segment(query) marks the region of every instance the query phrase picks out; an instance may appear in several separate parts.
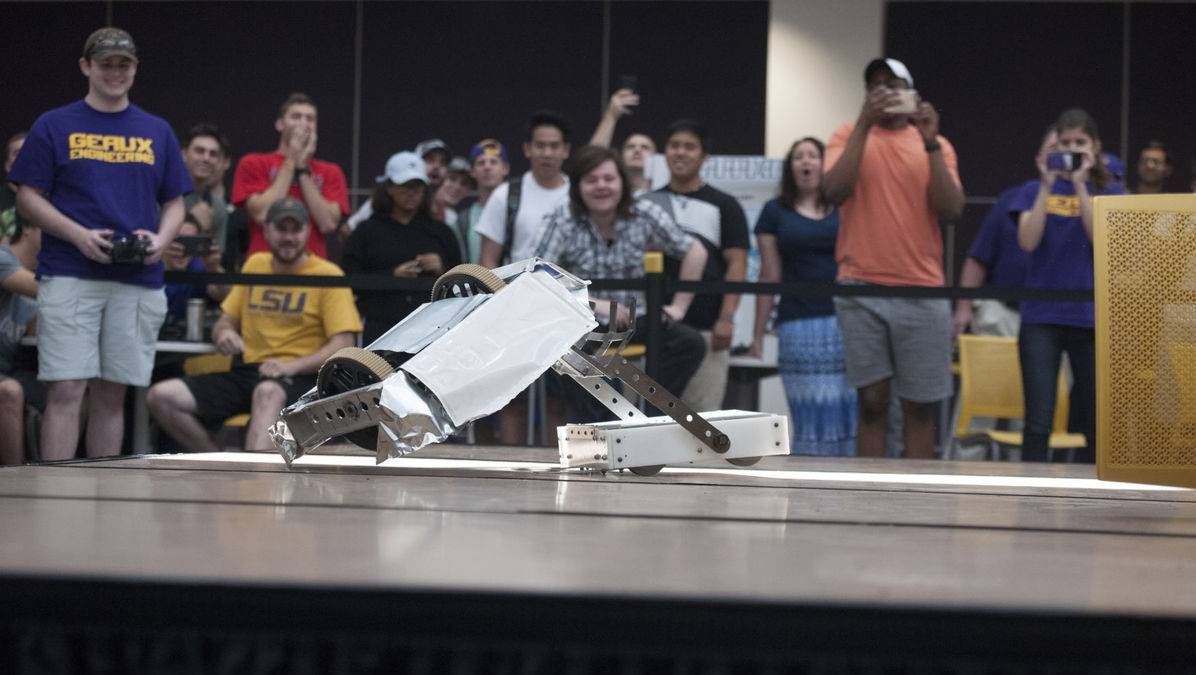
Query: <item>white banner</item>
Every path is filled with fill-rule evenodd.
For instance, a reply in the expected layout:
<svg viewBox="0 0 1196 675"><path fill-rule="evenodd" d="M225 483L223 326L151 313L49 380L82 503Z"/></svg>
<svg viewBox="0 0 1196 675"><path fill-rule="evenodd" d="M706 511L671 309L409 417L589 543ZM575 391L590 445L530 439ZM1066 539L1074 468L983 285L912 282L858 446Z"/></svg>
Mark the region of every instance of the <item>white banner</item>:
<svg viewBox="0 0 1196 675"><path fill-rule="evenodd" d="M747 217L749 231L754 228L757 218L765 203L779 194L779 186L782 170L781 160L758 156L732 156L717 155L708 157L701 170L701 178L707 183L730 194L738 200L743 208Z"/></svg>

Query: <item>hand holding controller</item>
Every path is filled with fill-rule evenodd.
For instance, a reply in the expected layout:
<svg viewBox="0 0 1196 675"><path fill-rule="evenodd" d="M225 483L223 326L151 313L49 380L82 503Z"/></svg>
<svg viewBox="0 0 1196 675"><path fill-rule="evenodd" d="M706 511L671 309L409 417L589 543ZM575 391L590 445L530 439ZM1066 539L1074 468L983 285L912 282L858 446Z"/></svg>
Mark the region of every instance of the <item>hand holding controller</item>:
<svg viewBox="0 0 1196 675"><path fill-rule="evenodd" d="M150 238L140 235L110 236L111 247L109 255L113 264L143 264L147 254L150 242Z"/></svg>

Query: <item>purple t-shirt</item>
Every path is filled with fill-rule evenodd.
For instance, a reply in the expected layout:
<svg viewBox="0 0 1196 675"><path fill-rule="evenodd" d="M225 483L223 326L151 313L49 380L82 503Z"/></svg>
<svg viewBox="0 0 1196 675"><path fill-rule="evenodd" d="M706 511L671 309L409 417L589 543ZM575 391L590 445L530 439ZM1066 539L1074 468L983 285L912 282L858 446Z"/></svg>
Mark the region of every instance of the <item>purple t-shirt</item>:
<svg viewBox="0 0 1196 675"><path fill-rule="evenodd" d="M1078 197L1070 180L1059 178L1053 185L1048 199L1043 237L1038 247L1032 252L1025 284L1026 288L1093 289L1094 281L1092 243L1084 232ZM1094 328L1094 305L1090 302L1025 301L1020 306L1022 323L1055 324L1090 328ZM1041 181L1034 180L1025 184L1009 208L1011 212L1018 213L1032 209ZM1098 192L1090 182L1087 189L1092 196L1126 194L1121 183L1113 182Z"/></svg>
<svg viewBox="0 0 1196 675"><path fill-rule="evenodd" d="M1004 288L1019 288L1024 286L1030 255L1020 248L1017 239L1017 214L1011 212L1010 207L1020 195L1023 187L1019 185L1005 190L998 196L994 205L986 216L967 254L984 265L987 271L986 285Z"/></svg>
<svg viewBox="0 0 1196 675"><path fill-rule="evenodd" d="M115 236L131 236L138 228L157 232L160 205L193 189L174 132L165 121L131 104L125 110L115 113L99 112L81 100L41 115L32 127L7 179L16 184L39 188L60 212L89 229L112 229ZM163 264L147 266L138 264L100 264L85 257L73 244L46 233L43 237L37 272L39 276L59 276L116 281L159 289L163 284Z"/></svg>

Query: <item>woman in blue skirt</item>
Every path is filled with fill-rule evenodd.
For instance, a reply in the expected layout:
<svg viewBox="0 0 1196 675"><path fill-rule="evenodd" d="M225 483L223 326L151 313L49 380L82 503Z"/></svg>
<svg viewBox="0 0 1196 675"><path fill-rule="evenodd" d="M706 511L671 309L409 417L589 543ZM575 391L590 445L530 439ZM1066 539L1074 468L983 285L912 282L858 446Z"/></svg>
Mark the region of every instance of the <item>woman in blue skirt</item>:
<svg viewBox="0 0 1196 675"><path fill-rule="evenodd" d="M831 299L783 295L780 300L774 325L779 339L778 365L790 409L793 434L790 451L794 455L854 456L857 424L857 393L846 380L842 338ZM835 282L837 268L834 253L839 224L839 211L822 197L821 188L824 145L815 138L803 138L794 143L784 160L779 197L765 204L754 229L761 260L760 282ZM763 337L774 306L773 295L758 295L752 355L761 355Z"/></svg>

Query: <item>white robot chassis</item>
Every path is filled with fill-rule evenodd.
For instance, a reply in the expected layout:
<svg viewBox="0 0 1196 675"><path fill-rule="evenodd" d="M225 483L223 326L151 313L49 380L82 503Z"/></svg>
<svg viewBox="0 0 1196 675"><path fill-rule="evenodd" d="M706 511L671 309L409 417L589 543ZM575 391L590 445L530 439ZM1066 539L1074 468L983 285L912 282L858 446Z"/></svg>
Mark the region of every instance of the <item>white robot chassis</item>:
<svg viewBox="0 0 1196 675"><path fill-rule="evenodd" d="M432 299L365 348L342 348L320 367L316 387L281 412L269 435L288 464L329 439L342 435L357 445L375 451L378 463L441 441L471 421L499 410L550 368L569 377L615 414L617 421L559 427L557 432L561 466L600 470L627 468L640 475L653 475L665 465L750 466L766 455L787 454L789 439L785 416L733 410L697 413L628 360L621 354L633 331L594 333L597 324L587 290L589 284L550 262L533 258L493 270L475 265L460 265L442 275L433 286ZM607 381L619 380L667 416L647 417Z"/></svg>

